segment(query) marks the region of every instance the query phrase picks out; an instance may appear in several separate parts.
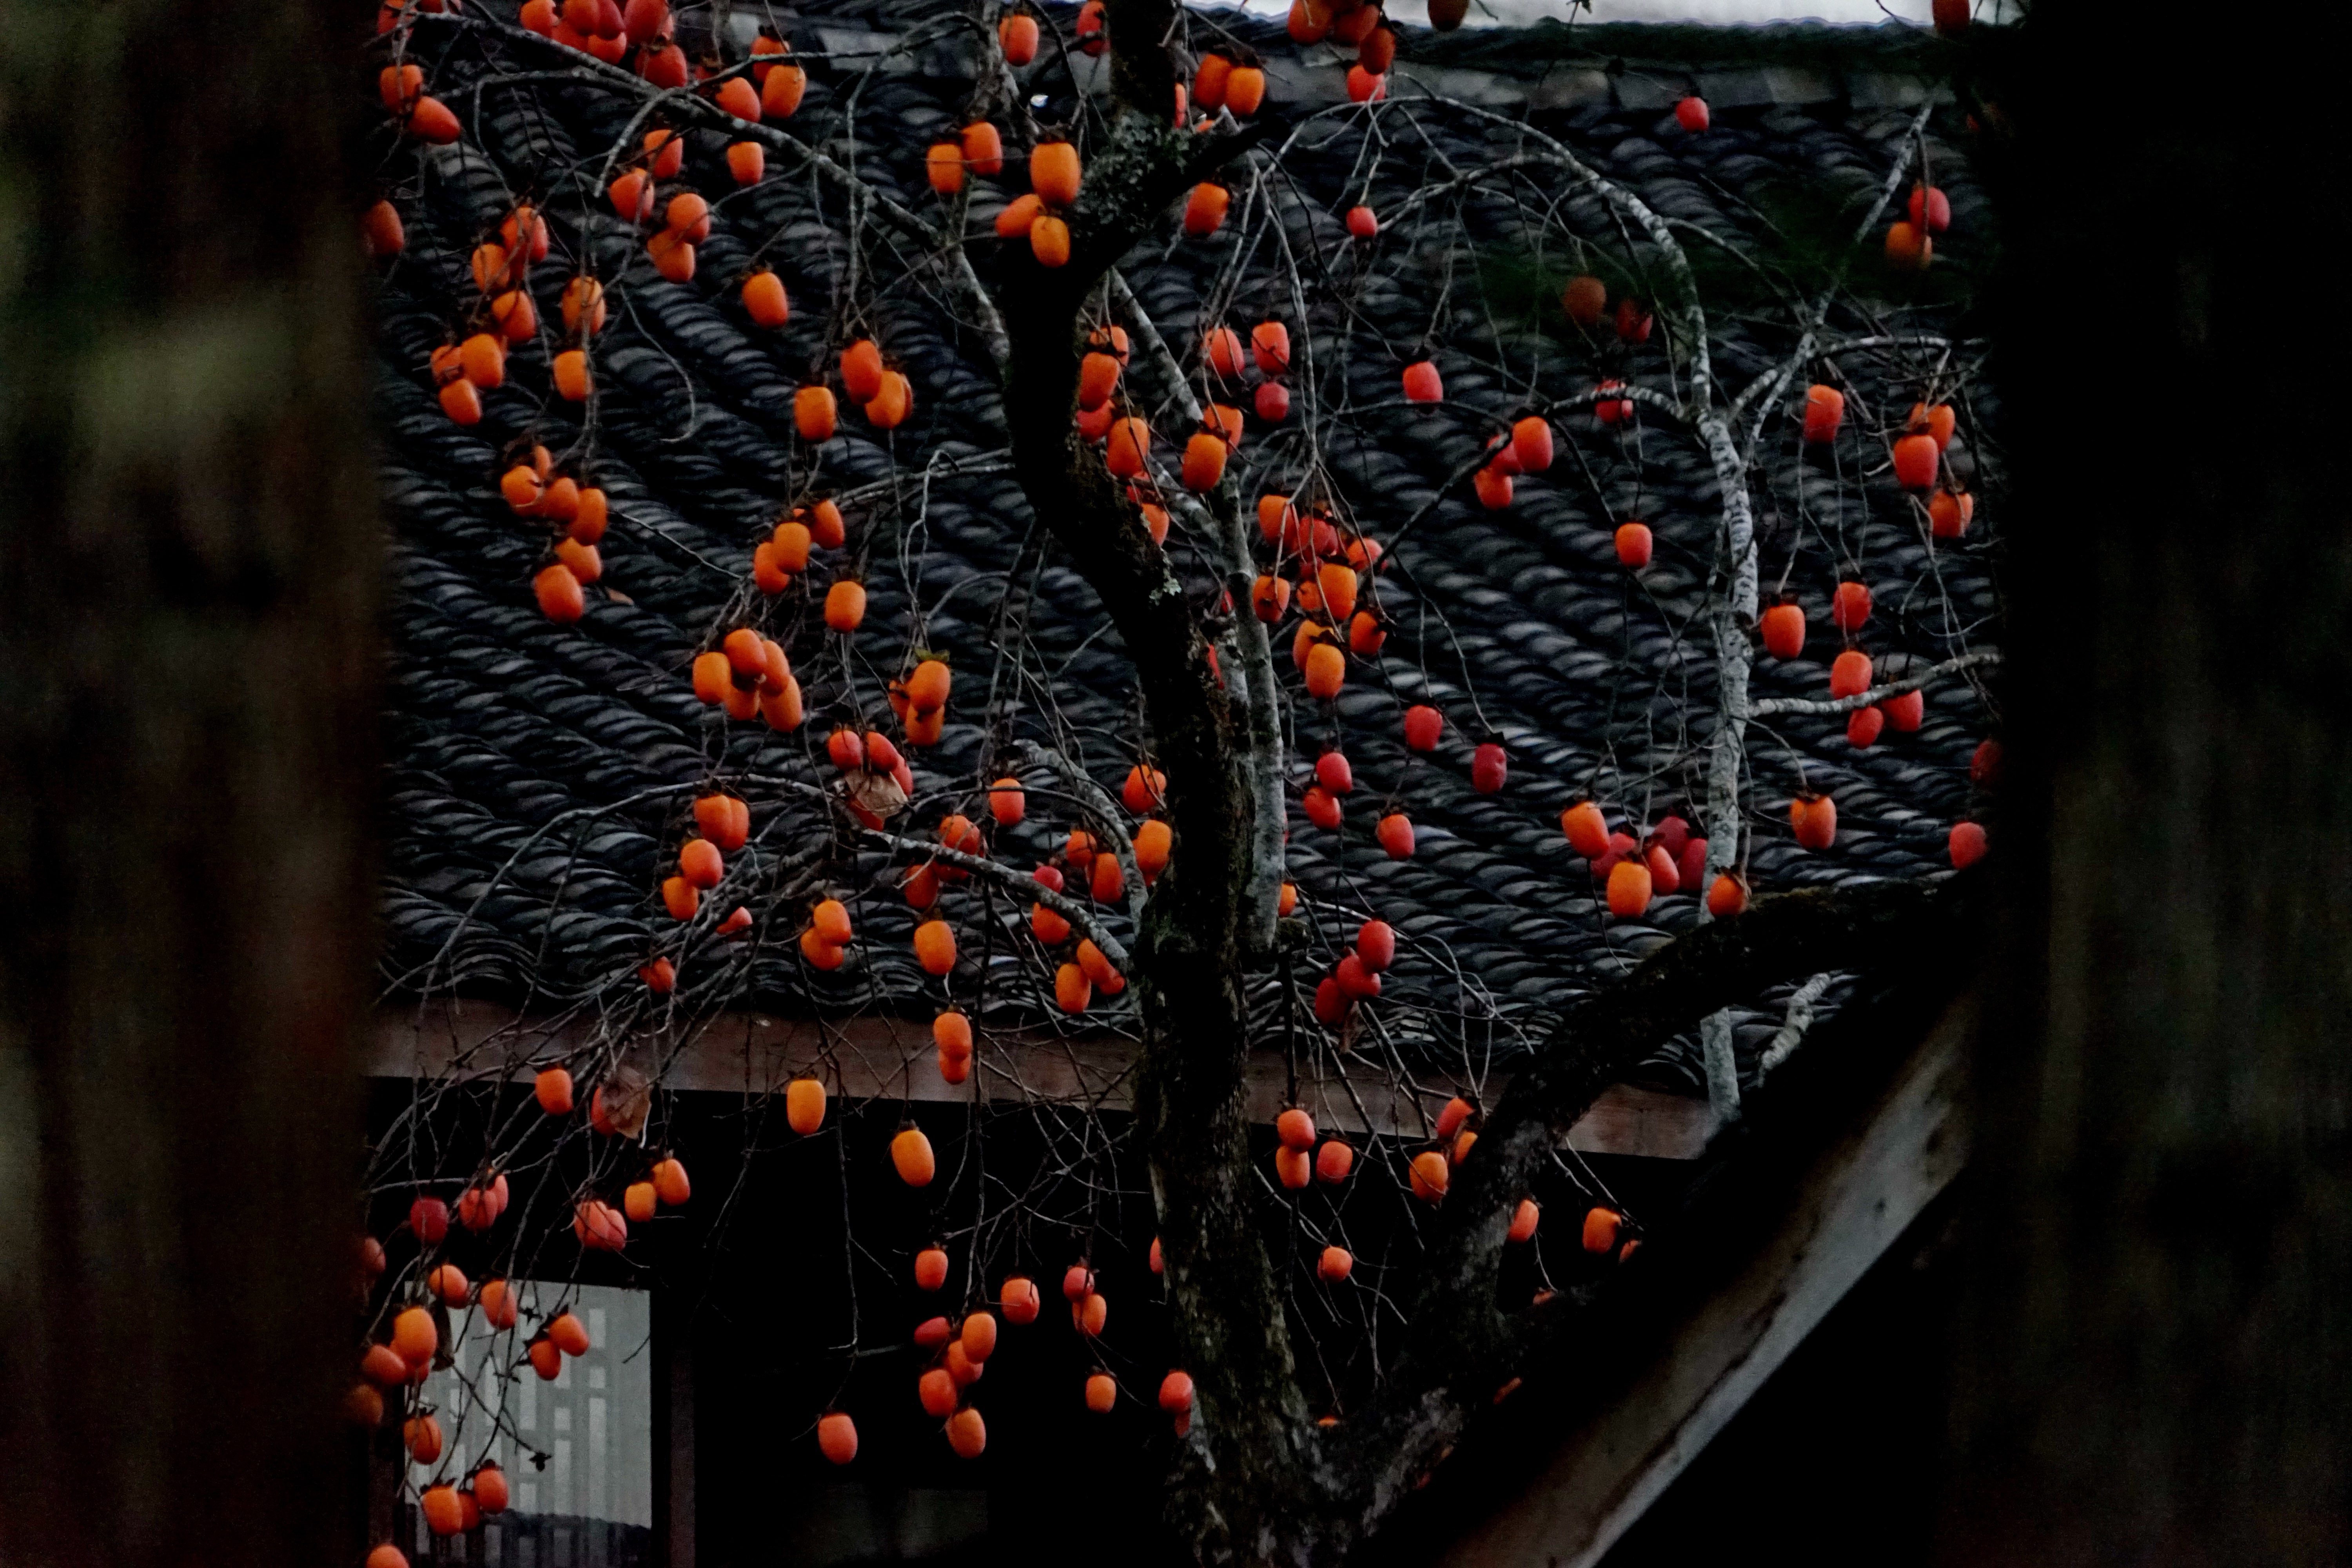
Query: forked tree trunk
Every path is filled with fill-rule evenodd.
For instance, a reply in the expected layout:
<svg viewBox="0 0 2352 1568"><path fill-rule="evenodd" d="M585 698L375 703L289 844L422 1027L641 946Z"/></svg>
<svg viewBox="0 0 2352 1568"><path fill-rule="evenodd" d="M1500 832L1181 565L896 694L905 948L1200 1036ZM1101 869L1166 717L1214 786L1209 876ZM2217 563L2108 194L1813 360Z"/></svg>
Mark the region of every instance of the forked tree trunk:
<svg viewBox="0 0 2352 1568"><path fill-rule="evenodd" d="M2116 17L2099 6L2036 5L2012 75L1999 74L2012 254L2001 377L2016 442L2011 772L1994 852L2011 889L2009 999L1983 1035L1976 1285L1957 1380L1958 1464L1938 1544L1952 1563L2337 1563L2352 1553L2352 576L2342 455L2343 288L2322 194L2343 188L2345 146L2325 99L2228 68L2150 92L2118 91ZM2235 59L2276 58L2295 37L2255 38L2286 12L2234 15L2179 4L2134 10L2130 34L2189 44L2227 32Z"/></svg>
<svg viewBox="0 0 2352 1568"><path fill-rule="evenodd" d="M358 1079L352 1029L373 947L370 865L380 580L357 315L355 205L341 184L344 92L364 14L331 34L317 7L272 0L52 4L0 7L0 167L8 195L0 264L0 1560L14 1564L332 1564L354 1562L335 1402L352 1375Z"/></svg>

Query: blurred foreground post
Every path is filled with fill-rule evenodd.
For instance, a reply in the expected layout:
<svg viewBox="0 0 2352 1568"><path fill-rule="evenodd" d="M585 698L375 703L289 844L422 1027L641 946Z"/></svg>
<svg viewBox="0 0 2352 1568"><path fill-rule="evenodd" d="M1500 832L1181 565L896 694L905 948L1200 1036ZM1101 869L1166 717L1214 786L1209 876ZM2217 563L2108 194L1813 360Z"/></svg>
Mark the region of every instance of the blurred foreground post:
<svg viewBox="0 0 2352 1568"><path fill-rule="evenodd" d="M2300 19L2170 4L2131 13L2062 1L2037 6L2000 91L2012 260L2001 365L2027 514L2013 523L2011 782L1997 842L2013 898L2006 1000L1991 1011L1982 1042L1975 1276L1956 1385L1960 1464L1938 1543L1947 1563L2326 1563L2352 1554L2352 545L2343 472L2343 285L2315 195L2341 188L2347 149L2316 96L2249 68L2293 48ZM2226 36L2227 58L2156 90L2126 62L2135 38L2189 49Z"/></svg>
<svg viewBox="0 0 2352 1568"><path fill-rule="evenodd" d="M343 92L362 13L339 35L316 6L261 0L182 3L0 2L0 1560L8 1563L322 1565L357 1560L341 1506L344 1448L334 1405L350 1374L358 1092L352 1027L373 951L371 863L381 549L374 524L357 315L355 205L342 184Z"/></svg>

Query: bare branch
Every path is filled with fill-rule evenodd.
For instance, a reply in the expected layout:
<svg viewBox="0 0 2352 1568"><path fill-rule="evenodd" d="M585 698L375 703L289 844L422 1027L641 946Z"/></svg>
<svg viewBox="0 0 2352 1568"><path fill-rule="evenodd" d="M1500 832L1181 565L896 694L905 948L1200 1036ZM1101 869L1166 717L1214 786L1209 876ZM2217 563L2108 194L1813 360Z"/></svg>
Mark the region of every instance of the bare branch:
<svg viewBox="0 0 2352 1568"><path fill-rule="evenodd" d="M1823 716L1852 712L1918 689L1936 680L1969 668L2000 665L2003 658L1999 650L1984 649L1963 655L1924 670L1848 697L1824 700L1764 699L1754 703L1750 715L1757 719L1782 716Z"/></svg>

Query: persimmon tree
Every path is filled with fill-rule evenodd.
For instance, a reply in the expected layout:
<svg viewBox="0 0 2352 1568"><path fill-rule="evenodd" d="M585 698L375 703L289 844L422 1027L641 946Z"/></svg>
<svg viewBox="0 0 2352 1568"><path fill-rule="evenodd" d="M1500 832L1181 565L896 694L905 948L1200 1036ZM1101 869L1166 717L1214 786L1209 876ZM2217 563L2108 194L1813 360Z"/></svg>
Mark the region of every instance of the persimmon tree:
<svg viewBox="0 0 2352 1568"><path fill-rule="evenodd" d="M1979 611L1951 588L1993 473L1972 411L1977 348L1851 281L1923 273L1951 216L1914 118L1821 275L1796 276L1725 230L1664 216L1529 121L1422 90L1376 7L1294 9L1292 37L1355 44L1346 105L1286 113L1249 47L1169 0L1091 0L1071 24L989 3L923 10L885 51L956 58L969 85L956 128L924 151L920 195L877 166L904 133L860 123L859 96L887 58L825 58L651 0L531 0L517 18L411 0L379 14L383 196L364 226L388 273L446 304L446 337L413 372L449 420L496 446L483 503L545 542L522 593L565 627L606 611L607 528L632 505L604 427L609 386L662 374L613 349L639 312L688 299L798 362L798 390L761 415L791 452L786 481L761 501L686 668L709 741L703 776L538 824L476 906L616 814L659 824L640 954L580 983L534 973L535 1016L425 1087L375 1155L376 1191L418 1194L396 1269L372 1298L368 1375L398 1390L446 1352L433 1301L517 1336L503 1376L553 1373L577 1321L520 1315L510 1278L629 1246L629 1226L691 1197L683 1165L642 1143L678 1043L785 985L814 1012L929 1016L902 1070L1018 1090L1020 1030L1099 1028L1135 1041L1133 1129L1081 1142L1065 1181L1128 1144L1148 1169L1176 1367L1134 1389L1095 1372L1084 1397L1158 1399L1177 1434L1171 1526L1203 1562L1336 1563L1389 1516L1578 1299L1550 1287L1506 1299L1506 1259L1539 1248L1535 1188L1565 1171L1564 1135L1603 1089L1667 1039L1698 1029L1718 1114L1738 1114L1729 1008L1895 952L1937 894L1915 880L1773 892L1757 847L1828 849L1838 816L1785 731L1840 717L1859 751L1995 662ZM1444 623L1398 551L1437 505L1505 512L1538 484L1570 484L1604 523L1628 607L1663 630L1615 674L1635 710L1592 776L1544 782L1568 845L1603 885L1579 917L1679 932L1556 1020L1488 1007L1482 1020L1525 1053L1499 1094L1433 1093L1416 1062L1459 1036L1475 985L1386 920L1349 850L1412 858L1417 793L1528 794ZM1119 769L1059 711L1034 595L1005 583L987 648L950 659L931 645L919 552L930 497L1011 480L1003 522L1083 578L1132 674ZM1087 1340L1107 1332L1082 1237L1044 1185L966 1194L978 1216L913 1258L918 1285L961 1293L918 1337L919 1396L960 1455L986 1446L977 1367L1059 1282ZM505 1490L476 1467L499 1407L478 1389L409 1436L436 1532L467 1530ZM915 439L929 393L892 343L943 336L979 385L989 450ZM522 1138L552 1117L590 1150L577 1190L506 1217ZM1306 1075L1271 1169L1253 1155L1244 1092L1251 1050L1280 1044ZM1436 496L1408 510L1373 478L1368 451L1430 440L1455 467ZM475 1146L424 1135L456 1089L506 1084L523 1058L537 1071ZM1584 1172L1570 1253L1630 1257L1642 1227ZM1713 484L1698 515L1660 516L1643 489L1661 443L1697 453ZM1374 1183L1394 1196L1376 1287L1357 1275L1340 1195ZM1501 316L1481 258L1507 243L1549 279L1540 319ZM1754 695L1756 660L1795 661L1824 636L1840 645L1823 696ZM1360 777L1347 749L1372 689L1404 747L1391 777ZM1209 261L1184 310L1152 310L1132 275L1188 247ZM940 1163L911 1122L866 1179L930 1186ZM774 1086L796 1137L831 1128L824 1071ZM857 1410L800 1413L828 1458L854 1463ZM1763 305L1716 320L1701 284L1730 268ZM446 1239L471 1231L501 1260L488 1282L457 1272ZM1360 1086L1417 1107L1403 1138L1363 1111ZM455 984L438 961L397 985L428 998ZM897 578L903 619L868 617L869 593ZM682 436L693 439L692 376L672 363ZM1982 854L1982 828L1955 823L1951 861ZM914 966L871 952L905 922ZM1695 97L1675 113L1685 136L1709 125ZM1406 343L1373 321L1425 322Z"/></svg>

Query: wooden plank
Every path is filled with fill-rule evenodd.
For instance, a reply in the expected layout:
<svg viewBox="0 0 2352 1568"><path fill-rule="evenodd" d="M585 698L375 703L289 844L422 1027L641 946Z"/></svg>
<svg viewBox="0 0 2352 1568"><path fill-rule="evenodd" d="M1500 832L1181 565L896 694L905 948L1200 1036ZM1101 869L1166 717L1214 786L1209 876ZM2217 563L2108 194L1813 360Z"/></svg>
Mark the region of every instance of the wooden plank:
<svg viewBox="0 0 2352 1568"><path fill-rule="evenodd" d="M1452 1568L1591 1568L1650 1506L1955 1176L1967 1160L1965 1011L1956 1007L1940 1021L1860 1125L1817 1161L1795 1194L1786 1222L1729 1283L1699 1305L1633 1384L1566 1440L1558 1457L1517 1500L1456 1541L1442 1560Z"/></svg>
<svg viewBox="0 0 2352 1568"><path fill-rule="evenodd" d="M1107 1110L1131 1110L1134 1044L1111 1034L990 1036L977 1055L972 1081L953 1087L940 1078L928 1029L919 1022L868 1016L829 1022L731 1012L662 1049L660 1079L671 1089L736 1094L773 1093L793 1076L821 1068L837 1091L852 1098L900 1097L919 1101L961 1102L980 1092L997 1101L1078 1101ZM594 1023L552 1022L478 1002L380 1014L368 1064L373 1077L527 1077L537 1062L574 1055L593 1041ZM1611 1088L1570 1131L1569 1144L1581 1152L1691 1160L1703 1152L1711 1129L1706 1100L1621 1084ZM1360 1135L1422 1137L1437 1104L1414 1099L1367 1065L1340 1077L1301 1075L1299 1098L1327 1128ZM1289 1068L1279 1052L1254 1052L1247 1074L1251 1117L1268 1124L1287 1101ZM1498 1094L1508 1079L1495 1074L1484 1085L1487 1096Z"/></svg>

